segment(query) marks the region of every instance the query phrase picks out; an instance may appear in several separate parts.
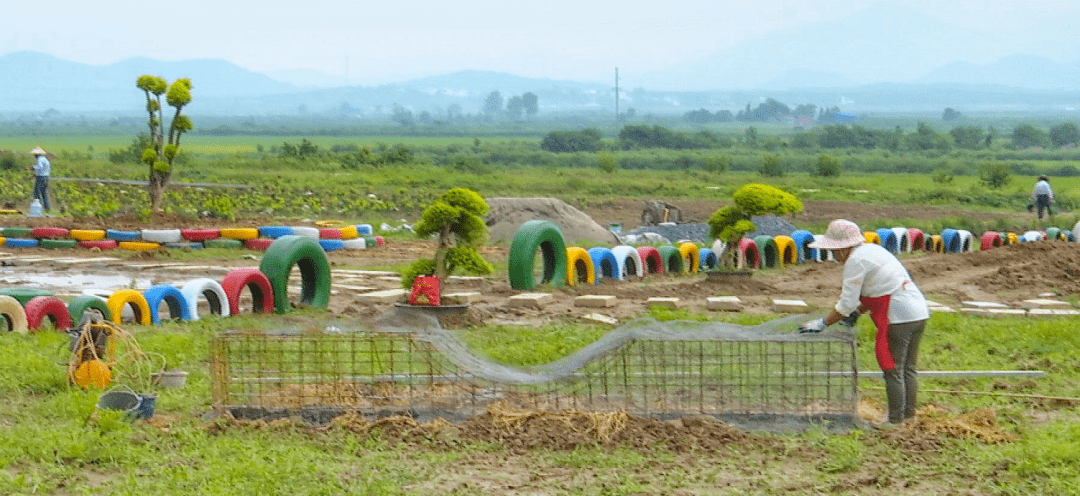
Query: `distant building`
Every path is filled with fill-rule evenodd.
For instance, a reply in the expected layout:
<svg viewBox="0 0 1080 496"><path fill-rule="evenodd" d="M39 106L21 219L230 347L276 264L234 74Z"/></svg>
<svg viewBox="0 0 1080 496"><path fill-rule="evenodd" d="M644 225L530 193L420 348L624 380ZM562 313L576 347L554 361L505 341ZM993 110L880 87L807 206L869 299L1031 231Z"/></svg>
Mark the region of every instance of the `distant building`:
<svg viewBox="0 0 1080 496"><path fill-rule="evenodd" d="M831 114L833 122L840 123L852 123L856 121L856 115L851 113L835 112Z"/></svg>

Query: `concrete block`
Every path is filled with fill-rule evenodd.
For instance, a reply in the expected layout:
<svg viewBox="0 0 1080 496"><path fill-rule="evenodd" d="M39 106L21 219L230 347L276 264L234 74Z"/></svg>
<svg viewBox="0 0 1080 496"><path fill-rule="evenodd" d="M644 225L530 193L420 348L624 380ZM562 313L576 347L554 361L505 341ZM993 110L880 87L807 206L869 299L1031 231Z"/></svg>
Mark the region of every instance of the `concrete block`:
<svg viewBox="0 0 1080 496"><path fill-rule="evenodd" d="M1029 309L1046 308L1052 308L1067 309L1073 306L1068 302L1058 300L1046 299L1030 299L1028 300L1024 300L1020 303L1020 307Z"/></svg>
<svg viewBox="0 0 1080 496"><path fill-rule="evenodd" d="M391 289L364 293L357 295L357 301L363 303L369 303L373 304L380 303L392 303L405 300L409 293L408 289Z"/></svg>
<svg viewBox="0 0 1080 496"><path fill-rule="evenodd" d="M523 293L511 296L508 300L510 307L518 307L541 308L546 304L554 300L554 298L551 294L545 293Z"/></svg>
<svg viewBox="0 0 1080 496"><path fill-rule="evenodd" d="M773 299L773 311L787 313L802 313L807 312L811 309L803 300L795 300Z"/></svg>
<svg viewBox="0 0 1080 496"><path fill-rule="evenodd" d="M485 278L476 276L449 276L446 281L447 285L462 287L468 287L470 288L481 287Z"/></svg>
<svg viewBox="0 0 1080 496"><path fill-rule="evenodd" d="M646 300L646 306L650 307L652 306L656 306L675 309L681 307L680 299L676 297L651 297Z"/></svg>
<svg viewBox="0 0 1080 496"><path fill-rule="evenodd" d="M470 304L475 303L481 300L482 294L478 292L460 292L456 293L451 293L440 295L440 302L444 304Z"/></svg>
<svg viewBox="0 0 1080 496"><path fill-rule="evenodd" d="M928 306L928 310L931 312L956 313L956 310L950 307L944 306L938 305L940 306Z"/></svg>
<svg viewBox="0 0 1080 496"><path fill-rule="evenodd" d="M583 315L582 318L593 321L613 325L618 324L618 319L600 314L594 313Z"/></svg>
<svg viewBox="0 0 1080 496"><path fill-rule="evenodd" d="M1007 315L1026 315L1028 311L1021 309L997 308L971 307L961 307L961 312L973 315L993 317Z"/></svg>
<svg viewBox="0 0 1080 496"><path fill-rule="evenodd" d="M714 297L708 297L706 303L706 308L709 310L732 311L739 311L743 310L743 302L736 296L718 296Z"/></svg>
<svg viewBox="0 0 1080 496"><path fill-rule="evenodd" d="M963 301L962 304L964 307L985 309L989 309L993 308L1004 309L1009 307L1003 304L994 302L974 301Z"/></svg>
<svg viewBox="0 0 1080 496"><path fill-rule="evenodd" d="M1075 316L1080 315L1080 310L1074 309L1041 308L1033 308L1028 311L1028 315L1033 317L1052 316Z"/></svg>
<svg viewBox="0 0 1080 496"><path fill-rule="evenodd" d="M613 295L583 295L575 298L574 303L576 307L603 308L615 306L617 302L617 297Z"/></svg>

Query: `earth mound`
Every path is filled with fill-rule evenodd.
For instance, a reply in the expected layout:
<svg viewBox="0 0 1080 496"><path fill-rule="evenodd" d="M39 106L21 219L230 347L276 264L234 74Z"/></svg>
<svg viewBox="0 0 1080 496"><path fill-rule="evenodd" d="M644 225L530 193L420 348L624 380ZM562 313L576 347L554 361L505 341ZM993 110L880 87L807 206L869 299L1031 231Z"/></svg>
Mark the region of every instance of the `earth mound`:
<svg viewBox="0 0 1080 496"><path fill-rule="evenodd" d="M589 242L593 243L617 245L619 241L615 234L599 224L586 214L558 199L552 198L485 198L490 208L486 219L490 242L511 242L518 228L529 220L548 220L559 228L567 244L571 245Z"/></svg>

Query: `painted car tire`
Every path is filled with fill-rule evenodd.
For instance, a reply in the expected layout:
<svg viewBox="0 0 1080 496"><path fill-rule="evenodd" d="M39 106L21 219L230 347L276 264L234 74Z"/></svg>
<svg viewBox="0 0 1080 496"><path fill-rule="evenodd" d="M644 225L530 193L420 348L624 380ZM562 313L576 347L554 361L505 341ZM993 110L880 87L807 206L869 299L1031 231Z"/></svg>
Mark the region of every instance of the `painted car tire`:
<svg viewBox="0 0 1080 496"><path fill-rule="evenodd" d="M985 251L1002 246L1002 238L1000 234L996 232L990 231L984 233L981 238L980 247L980 251Z"/></svg>
<svg viewBox="0 0 1080 496"><path fill-rule="evenodd" d="M33 298L41 296L52 296L55 294L49 290L34 288L0 288L0 295L9 296L15 299L23 306L24 306Z"/></svg>
<svg viewBox="0 0 1080 496"><path fill-rule="evenodd" d="M809 230L797 230L792 232L790 236L795 245L797 256L797 263L804 263L809 260L821 261L816 249L810 248L807 246L814 241L814 236Z"/></svg>
<svg viewBox="0 0 1080 496"><path fill-rule="evenodd" d="M239 268L231 271L224 276L221 285L226 295L230 315L239 315L241 310L239 302L240 294L244 289L248 289L252 296L253 304L252 313L274 313L274 292L269 280L263 272L257 268Z"/></svg>
<svg viewBox="0 0 1080 496"><path fill-rule="evenodd" d="M160 244L151 242L133 241L121 241L116 244L119 249L130 251L141 251L154 250L160 248Z"/></svg>
<svg viewBox="0 0 1080 496"><path fill-rule="evenodd" d="M220 238L239 240L253 239L259 237L259 231L255 228L226 228L222 229L219 229Z"/></svg>
<svg viewBox="0 0 1080 496"><path fill-rule="evenodd" d="M354 237L356 238L347 239L343 240L343 248L350 250L359 250L366 249L366 240L361 237Z"/></svg>
<svg viewBox="0 0 1080 496"><path fill-rule="evenodd" d="M943 229L940 235L942 240L944 251L947 253L955 253L959 252L961 247L959 233L956 229L950 229Z"/></svg>
<svg viewBox="0 0 1080 496"><path fill-rule="evenodd" d="M752 240L757 246L761 260L760 267L767 268L781 267L778 248L776 243L772 236L766 235L759 235Z"/></svg>
<svg viewBox="0 0 1080 496"><path fill-rule="evenodd" d="M68 330L72 325L71 318L63 301L53 296L37 296L28 301L24 307L25 314L30 331L35 332L40 330L45 318L49 318L54 325L54 329L62 332Z"/></svg>
<svg viewBox="0 0 1080 496"><path fill-rule="evenodd" d="M794 239L792 237L783 235L777 235L772 237L777 249L779 265L782 267L786 265L794 265L799 262L799 258Z"/></svg>
<svg viewBox="0 0 1080 496"><path fill-rule="evenodd" d="M700 257L700 248L695 243L689 242L685 242L678 245L678 249L683 260L683 265L687 272L692 273L696 273L701 270Z"/></svg>
<svg viewBox="0 0 1080 496"><path fill-rule="evenodd" d="M106 234L105 230L84 230L74 229L69 231L69 237L78 241L96 241L105 239Z"/></svg>
<svg viewBox="0 0 1080 496"><path fill-rule="evenodd" d="M328 260L325 252L318 242L310 238L298 235L280 237L266 250L259 267L271 283L276 312L283 313L291 310L291 303L288 299L288 277L294 265L299 269L301 277L301 291L299 303L303 305L324 308L328 306L331 292L331 274Z"/></svg>
<svg viewBox="0 0 1080 496"><path fill-rule="evenodd" d="M903 227L893 227L891 229L897 240L898 249L900 252L909 253L912 251L912 243L908 233L908 229Z"/></svg>
<svg viewBox="0 0 1080 496"><path fill-rule="evenodd" d="M171 319L185 321L191 320L189 305L181 290L171 285L161 284L150 287L142 294L147 302L150 313L150 320L152 324L161 324L160 306L163 301L168 307Z"/></svg>
<svg viewBox="0 0 1080 496"><path fill-rule="evenodd" d="M974 237L970 231L964 230L958 230L957 233L959 240L959 252L969 252L974 250L974 245L973 241Z"/></svg>
<svg viewBox="0 0 1080 496"><path fill-rule="evenodd" d="M625 280L627 275L632 275L638 277L644 277L645 273L640 254L635 247L624 245L620 245L612 248L611 251L617 263L617 280Z"/></svg>
<svg viewBox="0 0 1080 496"><path fill-rule="evenodd" d="M908 228L907 233L911 247L911 251L920 250L925 250L925 235L920 229L914 228Z"/></svg>
<svg viewBox="0 0 1080 496"><path fill-rule="evenodd" d="M319 228L319 238L325 240L339 240L343 239L343 234L341 228Z"/></svg>
<svg viewBox="0 0 1080 496"><path fill-rule="evenodd" d="M758 246L753 240L746 238L740 238L738 246L738 268L760 268L761 264L761 258Z"/></svg>
<svg viewBox="0 0 1080 496"><path fill-rule="evenodd" d="M162 244L167 243L176 243L184 241L180 229L144 229L140 231L140 236L143 241Z"/></svg>
<svg viewBox="0 0 1080 496"><path fill-rule="evenodd" d="M895 254L900 252L901 248L897 236L891 228L882 228L875 230L878 238L878 244L891 253Z"/></svg>
<svg viewBox="0 0 1080 496"><path fill-rule="evenodd" d="M130 306L133 312L135 322L140 325L145 325L147 326L151 324L150 308L146 299L141 292L133 289L120 289L112 294L107 300L106 303L112 315L114 324L122 324L123 317L122 312L125 306Z"/></svg>
<svg viewBox="0 0 1080 496"><path fill-rule="evenodd" d="M252 250L263 251L267 250L270 246L275 240L274 239L260 238L254 239L249 239L242 242L244 248ZM235 241L234 239L229 241Z"/></svg>
<svg viewBox="0 0 1080 496"><path fill-rule="evenodd" d="M93 308L99 310L106 321L112 321L112 313L105 300L97 296L83 294L73 298L67 305L68 313L73 323L77 324L82 318L83 313L88 309Z"/></svg>
<svg viewBox="0 0 1080 496"><path fill-rule="evenodd" d="M317 241L321 248L326 252L332 251L339 250L344 248L343 240L339 239L321 239Z"/></svg>
<svg viewBox="0 0 1080 496"><path fill-rule="evenodd" d="M640 256L644 270L646 274L663 274L665 270L665 264L663 258L657 248L649 246L637 247L637 249Z"/></svg>
<svg viewBox="0 0 1080 496"><path fill-rule="evenodd" d="M31 238L15 238L7 237L4 242L4 246L14 248L31 248L39 246L39 240Z"/></svg>
<svg viewBox="0 0 1080 496"><path fill-rule="evenodd" d="M200 320L199 310L198 306L200 299L207 301L210 313L224 317L230 315L228 297L221 284L213 279L203 277L187 281L180 289L188 305L188 312L190 320Z"/></svg>
<svg viewBox="0 0 1080 496"><path fill-rule="evenodd" d="M294 235L308 238L317 241L320 237L319 229L314 227L306 226L293 226L291 235Z"/></svg>
<svg viewBox="0 0 1080 496"><path fill-rule="evenodd" d="M0 295L0 316L4 321L7 332L16 332L24 334L29 333L29 328L25 310L18 300L10 296L4 295Z"/></svg>
<svg viewBox="0 0 1080 496"><path fill-rule="evenodd" d="M562 286L565 282L565 275L567 270L566 247L563 235L556 225L549 221L532 220L524 223L516 231L511 244L508 259L508 278L513 289L522 290L532 289L538 285L547 283L553 286ZM538 249L544 262L540 282L536 281L533 275L533 264Z"/></svg>
<svg viewBox="0 0 1080 496"><path fill-rule="evenodd" d="M216 229L181 229L181 237L185 240L195 242L199 242L211 239L216 239L220 237L220 230Z"/></svg>
<svg viewBox="0 0 1080 496"><path fill-rule="evenodd" d="M138 231L126 231L110 229L106 229L106 238L120 242L121 241L135 241L139 240L140 232Z"/></svg>
<svg viewBox="0 0 1080 496"><path fill-rule="evenodd" d="M205 240L202 242L205 248L241 249L244 248L246 240L241 240L233 238L226 238L211 239Z"/></svg>
<svg viewBox="0 0 1080 496"><path fill-rule="evenodd" d="M30 237L38 239L63 238L68 238L70 232L68 229L55 227L36 227L31 229Z"/></svg>
<svg viewBox="0 0 1080 496"><path fill-rule="evenodd" d="M350 240L359 237L359 233L356 226L351 225L347 225L339 228L343 240Z"/></svg>
<svg viewBox="0 0 1080 496"><path fill-rule="evenodd" d="M30 237L33 230L32 228L26 228L10 227L8 228L3 228L2 235L7 238L26 238Z"/></svg>
<svg viewBox="0 0 1080 496"><path fill-rule="evenodd" d="M118 245L117 241L110 239L99 239L101 240L80 241L78 242L79 246L87 249L96 248L103 250L115 249Z"/></svg>
<svg viewBox="0 0 1080 496"><path fill-rule="evenodd" d="M39 240L39 247L49 249L70 249L76 247L79 242L73 239L60 239L44 238Z"/></svg>
<svg viewBox="0 0 1080 496"><path fill-rule="evenodd" d="M258 229L259 237L263 238L276 239L288 235L294 234L293 228L288 226L262 226L257 228Z"/></svg>
<svg viewBox="0 0 1080 496"><path fill-rule="evenodd" d="M673 245L661 245L657 249L664 263L665 273L676 274L683 274L687 272L688 268L684 257L679 248Z"/></svg>
<svg viewBox="0 0 1080 496"><path fill-rule="evenodd" d="M566 248L567 269L566 276L567 285L574 286L579 280L587 284L595 284L597 280L595 274L595 268L593 264L592 259L585 248L573 246Z"/></svg>
<svg viewBox="0 0 1080 496"><path fill-rule="evenodd" d="M618 279L619 267L618 262L611 249L604 247L592 247L587 252L592 261L592 265L595 271L594 279L598 284L602 278Z"/></svg>

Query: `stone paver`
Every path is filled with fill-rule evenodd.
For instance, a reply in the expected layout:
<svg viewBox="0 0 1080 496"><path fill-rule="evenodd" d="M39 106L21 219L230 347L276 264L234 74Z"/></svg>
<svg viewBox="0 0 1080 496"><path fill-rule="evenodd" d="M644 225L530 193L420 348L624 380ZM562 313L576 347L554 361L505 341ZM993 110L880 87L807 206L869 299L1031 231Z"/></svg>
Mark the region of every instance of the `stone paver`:
<svg viewBox="0 0 1080 496"><path fill-rule="evenodd" d="M458 292L445 294L440 296L440 302L444 304L472 304L481 300L482 294L478 292Z"/></svg>
<svg viewBox="0 0 1080 496"><path fill-rule="evenodd" d="M773 306L773 311L787 313L802 313L810 310L808 304L801 300L774 299L772 300Z"/></svg>
<svg viewBox="0 0 1080 496"><path fill-rule="evenodd" d="M669 308L680 308L682 305L680 299L676 297L651 297L646 300L646 306L655 306Z"/></svg>
<svg viewBox="0 0 1080 496"><path fill-rule="evenodd" d="M714 297L708 297L706 301L706 308L709 310L732 311L741 311L743 308L743 302L736 296L718 296Z"/></svg>
<svg viewBox="0 0 1080 496"><path fill-rule="evenodd" d="M1024 300L1020 302L1019 306L1023 308L1033 309L1040 308L1056 308L1067 309L1073 306L1068 302L1058 300L1046 299L1031 299L1029 300Z"/></svg>
<svg viewBox="0 0 1080 496"><path fill-rule="evenodd" d="M613 307L617 302L617 297L613 295L583 295L575 298L574 303L576 307L600 308Z"/></svg>
<svg viewBox="0 0 1080 496"><path fill-rule="evenodd" d="M364 303L391 303L399 301L403 301L405 297L410 293L407 289L391 289L364 293L357 295L357 301Z"/></svg>
<svg viewBox="0 0 1080 496"><path fill-rule="evenodd" d="M521 293L510 297L508 301L509 306L516 307L542 308L546 304L554 300L554 298L551 294L545 293Z"/></svg>
<svg viewBox="0 0 1080 496"><path fill-rule="evenodd" d="M987 309L995 308L999 309L1003 309L1008 308L1008 305L1003 304L994 302L976 301L963 301L962 304L965 307Z"/></svg>

